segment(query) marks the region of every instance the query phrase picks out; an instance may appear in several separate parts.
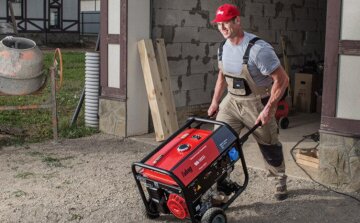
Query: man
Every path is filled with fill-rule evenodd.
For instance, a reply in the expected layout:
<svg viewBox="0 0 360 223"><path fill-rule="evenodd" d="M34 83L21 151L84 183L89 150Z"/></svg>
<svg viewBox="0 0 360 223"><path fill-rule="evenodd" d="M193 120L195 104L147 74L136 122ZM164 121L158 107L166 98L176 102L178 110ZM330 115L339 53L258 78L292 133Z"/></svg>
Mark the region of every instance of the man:
<svg viewBox="0 0 360 223"><path fill-rule="evenodd" d="M275 198L278 200L283 200L287 198L285 167L282 149L282 146L278 139L278 128L275 117L278 102L282 97L288 85L289 79L282 66L271 45L251 34L243 31L240 18L240 12L236 6L229 4L224 4L217 9L215 18L212 22L217 25L219 30L225 39L220 45L218 52L219 72L212 101L208 111L209 116L216 116L216 120L228 123L233 129L239 133L244 127L250 128L261 121L262 126L256 130L253 134L261 150L269 176L274 177L275 181ZM221 99L226 87L228 93L220 103Z"/></svg>

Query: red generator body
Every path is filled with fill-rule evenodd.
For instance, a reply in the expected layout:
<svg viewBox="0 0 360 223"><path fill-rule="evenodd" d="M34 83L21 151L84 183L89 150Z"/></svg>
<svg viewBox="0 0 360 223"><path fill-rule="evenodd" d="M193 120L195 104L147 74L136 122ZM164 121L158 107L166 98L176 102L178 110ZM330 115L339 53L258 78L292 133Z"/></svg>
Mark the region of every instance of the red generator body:
<svg viewBox="0 0 360 223"><path fill-rule="evenodd" d="M226 216L224 211L247 186L248 178L248 174L242 150L242 145L248 137L259 126L255 126L240 139L237 134L231 127L226 124L221 122L193 117L188 120L187 123L141 161L133 163L132 168L135 180L145 207L145 215L150 219L159 217L162 214L171 214L180 219L189 219L193 222L211 222L215 219L221 222L226 222ZM225 203L215 207L211 202L212 194L217 182L225 178L234 168L234 164L240 159L244 175L244 180L241 184L236 183L237 187L232 191L230 199ZM218 126L215 131L200 128L204 124L210 124Z"/></svg>

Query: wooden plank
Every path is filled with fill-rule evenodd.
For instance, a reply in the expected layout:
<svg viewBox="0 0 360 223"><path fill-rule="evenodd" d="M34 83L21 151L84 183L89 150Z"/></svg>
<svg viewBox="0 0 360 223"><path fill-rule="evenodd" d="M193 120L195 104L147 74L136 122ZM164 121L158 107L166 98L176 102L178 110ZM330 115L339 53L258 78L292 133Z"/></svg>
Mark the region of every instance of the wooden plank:
<svg viewBox="0 0 360 223"><path fill-rule="evenodd" d="M156 39L156 55L159 71L160 77L160 81L162 85L165 98L167 102L167 109L166 113L169 120L169 127L170 133L174 133L179 127L178 125L176 109L172 91L171 89L171 85L169 68L168 64L166 51L164 39Z"/></svg>
<svg viewBox="0 0 360 223"><path fill-rule="evenodd" d="M297 153L296 154L296 161L299 165L300 164L308 166L315 168L319 168L319 159L318 159L316 151L312 149L299 149Z"/></svg>
<svg viewBox="0 0 360 223"><path fill-rule="evenodd" d="M324 72L323 83L322 106L322 116L335 117L336 115L337 97L338 75L339 57L338 53L339 49L339 42L341 22L341 7L342 1L336 0L327 0L327 10L326 27L332 27L326 29L325 49L324 60Z"/></svg>
<svg viewBox="0 0 360 223"><path fill-rule="evenodd" d="M315 168L319 168L319 164L311 162L306 160L299 159L295 161L298 162L296 163L303 165Z"/></svg>
<svg viewBox="0 0 360 223"><path fill-rule="evenodd" d="M305 160L311 162L319 164L319 159L315 157L304 154L298 153L297 155L296 153L296 158L299 159Z"/></svg>
<svg viewBox="0 0 360 223"><path fill-rule="evenodd" d="M170 134L169 124L166 118L167 116L166 112L167 110L166 99L163 91L156 59L152 42L152 41L148 39L146 40L142 40L138 42L138 49L142 66L147 93L153 122L155 131L156 141L161 141L167 138Z"/></svg>
<svg viewBox="0 0 360 223"><path fill-rule="evenodd" d="M344 55L349 55L360 56L360 41L358 40L341 40L339 43L339 54Z"/></svg>
<svg viewBox="0 0 360 223"><path fill-rule="evenodd" d="M15 34L18 34L17 27L17 25L14 13L13 6L11 1L8 1L9 10L11 15L12 24L13 26L13 30Z"/></svg>

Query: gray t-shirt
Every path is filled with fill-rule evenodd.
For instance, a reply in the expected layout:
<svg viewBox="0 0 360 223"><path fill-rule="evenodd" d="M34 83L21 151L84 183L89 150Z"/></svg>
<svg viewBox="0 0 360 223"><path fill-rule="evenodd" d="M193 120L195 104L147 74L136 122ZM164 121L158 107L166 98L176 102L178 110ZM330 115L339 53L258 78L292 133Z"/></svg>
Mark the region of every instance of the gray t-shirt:
<svg viewBox="0 0 360 223"><path fill-rule="evenodd" d="M271 45L266 42L262 40L258 40L252 48L251 48L249 56L248 67L250 73L255 82L259 86L270 86L272 83L272 79L269 75L276 69L280 66L280 62ZM244 54L248 45L249 41L255 37L255 35L250 33L244 32L244 37L242 41L239 45L234 45L227 39L223 47L222 58L224 72L235 74L240 74L242 69L243 59Z"/></svg>

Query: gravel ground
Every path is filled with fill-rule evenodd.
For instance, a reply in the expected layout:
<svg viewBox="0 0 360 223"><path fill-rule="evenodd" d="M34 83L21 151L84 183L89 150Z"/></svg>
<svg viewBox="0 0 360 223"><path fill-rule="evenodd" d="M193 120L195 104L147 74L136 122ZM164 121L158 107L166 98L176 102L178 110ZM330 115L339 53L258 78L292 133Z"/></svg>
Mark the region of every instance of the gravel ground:
<svg viewBox="0 0 360 223"><path fill-rule="evenodd" d="M5 147L0 149L0 222L101 222L182 222L170 215L161 217L152 221L146 220L140 211L143 207L130 168L132 162L138 161L148 153L154 147L138 142L100 134L89 137L71 140L65 140L58 144L48 143L35 144L19 147ZM266 178L266 172L259 170L249 169L250 179L247 189L242 193L226 212L229 222L353 222L360 223L360 203L348 197L340 195L323 188L312 182L299 179L290 178L288 182L289 196L287 200L279 202L274 200L272 196L273 190L272 182ZM233 176L240 177L239 170ZM359 197L359 194L352 194Z"/></svg>

